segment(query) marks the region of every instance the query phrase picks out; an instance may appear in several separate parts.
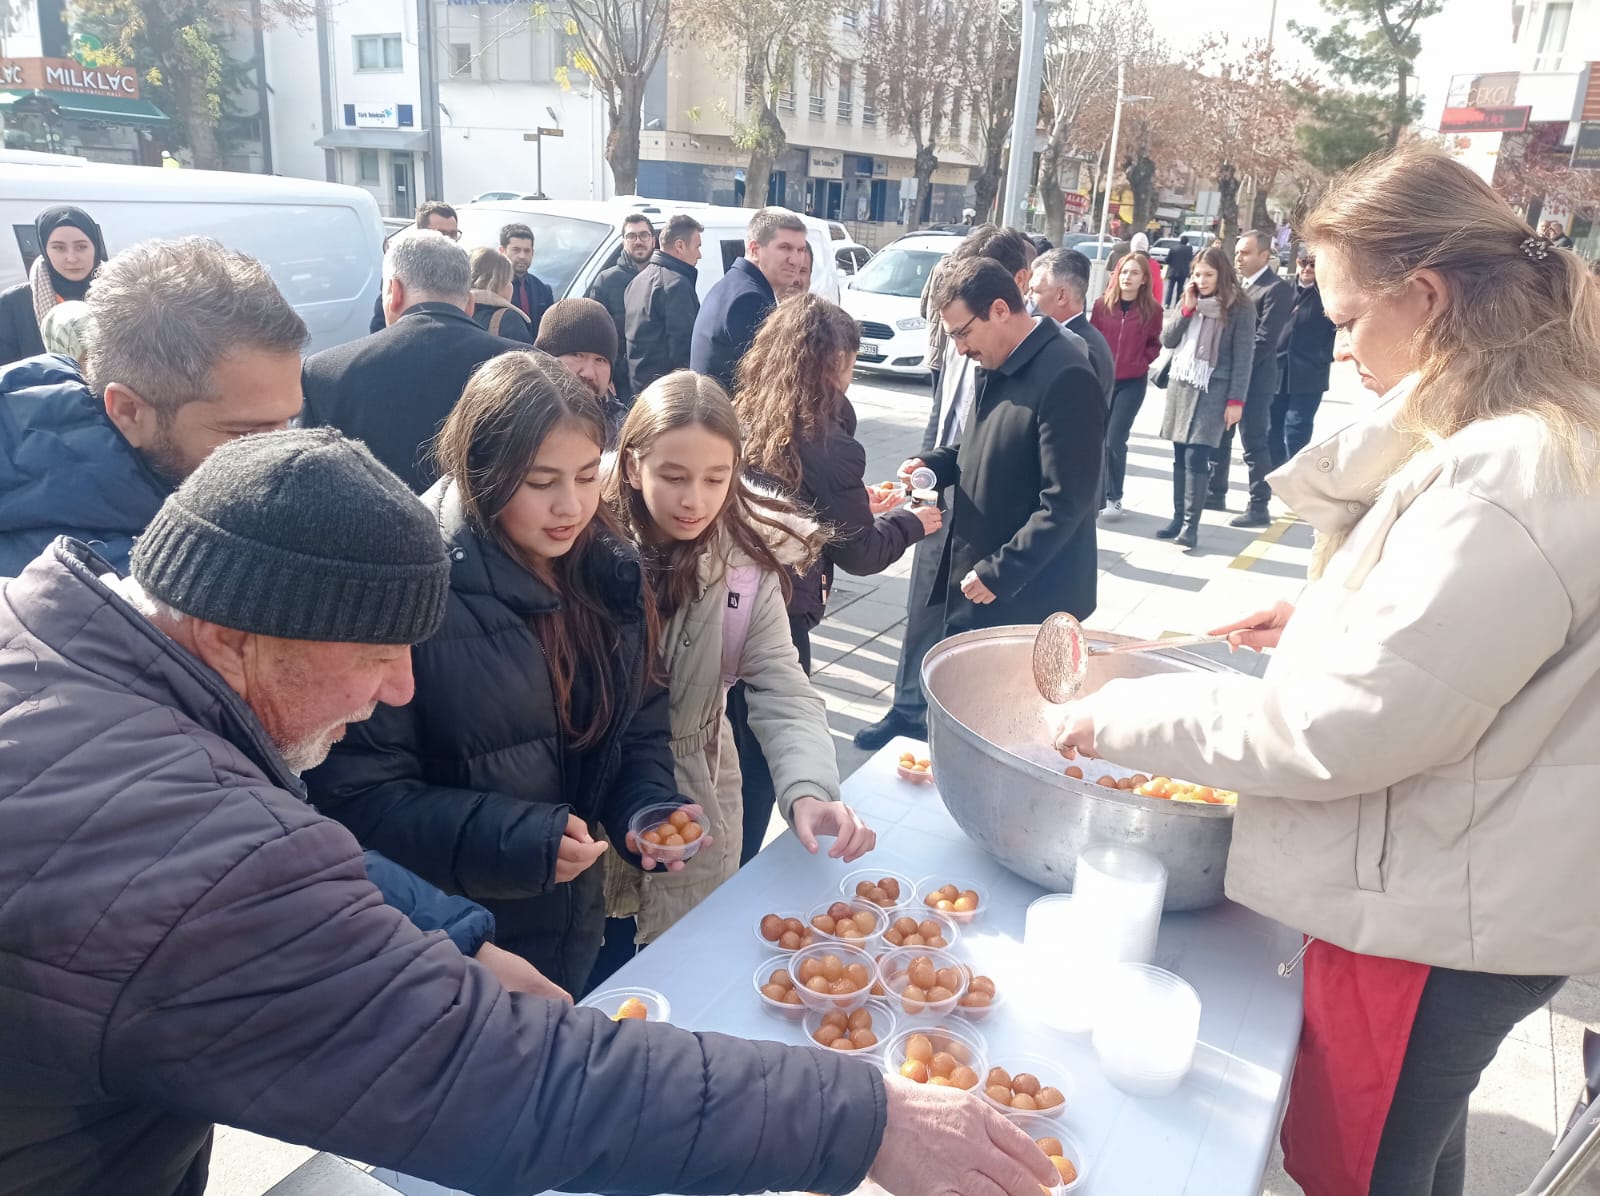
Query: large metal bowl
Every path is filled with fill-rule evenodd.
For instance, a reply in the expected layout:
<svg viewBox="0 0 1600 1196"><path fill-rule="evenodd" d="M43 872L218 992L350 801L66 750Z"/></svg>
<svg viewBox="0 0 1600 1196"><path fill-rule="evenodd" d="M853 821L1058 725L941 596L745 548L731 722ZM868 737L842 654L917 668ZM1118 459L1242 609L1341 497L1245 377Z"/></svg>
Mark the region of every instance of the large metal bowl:
<svg viewBox="0 0 1600 1196"><path fill-rule="evenodd" d="M934 771L946 808L970 838L1010 870L1053 891L1071 891L1078 852L1090 842L1108 840L1135 846L1156 855L1168 869L1165 910L1200 909L1222 901L1224 872L1233 826L1232 806L1178 803L1118 792L1064 776L1065 763L1050 747L1061 708L1045 702L1034 685L1031 664L1036 625L989 628L956 635L937 644L924 659L922 674ZM1179 649L1091 657L1084 693L1091 693L1113 679L1175 672L1224 671L1226 667ZM1090 642L1107 646L1130 637L1089 631ZM1140 761L1117 761L1138 768Z"/></svg>

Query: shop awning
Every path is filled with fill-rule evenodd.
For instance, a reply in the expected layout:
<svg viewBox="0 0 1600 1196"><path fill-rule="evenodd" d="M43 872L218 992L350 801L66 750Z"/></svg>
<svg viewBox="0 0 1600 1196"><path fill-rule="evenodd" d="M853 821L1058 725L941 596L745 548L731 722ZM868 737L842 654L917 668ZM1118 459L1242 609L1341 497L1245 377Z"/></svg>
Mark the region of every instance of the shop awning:
<svg viewBox="0 0 1600 1196"><path fill-rule="evenodd" d="M333 131L317 139L314 144L321 148L344 149L369 149L409 152L427 152L429 136L425 131L415 131L391 129L362 129L346 128Z"/></svg>
<svg viewBox="0 0 1600 1196"><path fill-rule="evenodd" d="M31 90L0 92L0 110L6 109L25 99L37 98L53 104L63 118L76 120L96 120L111 124L150 125L169 122L168 116L148 100L90 95L68 92L35 89Z"/></svg>

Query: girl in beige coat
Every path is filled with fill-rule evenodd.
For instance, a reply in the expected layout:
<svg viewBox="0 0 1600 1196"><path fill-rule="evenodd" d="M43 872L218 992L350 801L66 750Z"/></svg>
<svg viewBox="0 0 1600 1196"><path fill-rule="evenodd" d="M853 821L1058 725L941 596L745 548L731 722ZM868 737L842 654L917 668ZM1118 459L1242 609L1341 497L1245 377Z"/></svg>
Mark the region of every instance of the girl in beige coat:
<svg viewBox="0 0 1600 1196"><path fill-rule="evenodd" d="M1232 675L1114 682L1066 711L1059 747L1241 792L1226 883L1229 896L1308 934L1303 960L1306 1018L1284 1132L1286 1166L1310 1196L1371 1192L1458 1196L1463 1186L1468 1096L1506 1035L1574 973L1600 971L1600 943L1590 901L1600 833L1600 379L1600 292L1576 256L1539 237L1471 172L1433 151L1409 146L1338 181L1301 232L1316 252L1325 310L1341 331L1338 352L1384 400L1368 418L1302 453L1271 478L1272 488L1318 531L1311 581L1299 599L1225 629L1239 645L1277 648L1263 679Z"/></svg>
<svg viewBox="0 0 1600 1196"><path fill-rule="evenodd" d="M839 777L824 704L802 669L790 636L786 605L794 570L808 567L824 542L818 528L781 499L749 488L743 477L740 424L725 391L710 377L679 371L653 383L638 397L621 430L616 463L605 491L615 513L640 546L662 613L661 663L668 682L676 779L681 791L706 808L715 837L693 869L670 875L646 875L615 858L608 860L608 914L613 918L637 918L636 943L648 944L738 869L742 835L741 777L725 709L728 687L737 679L747 682L752 726L774 768L779 810L806 849L816 853L819 834L836 838L830 856L852 862L873 847L876 835L839 799Z"/></svg>

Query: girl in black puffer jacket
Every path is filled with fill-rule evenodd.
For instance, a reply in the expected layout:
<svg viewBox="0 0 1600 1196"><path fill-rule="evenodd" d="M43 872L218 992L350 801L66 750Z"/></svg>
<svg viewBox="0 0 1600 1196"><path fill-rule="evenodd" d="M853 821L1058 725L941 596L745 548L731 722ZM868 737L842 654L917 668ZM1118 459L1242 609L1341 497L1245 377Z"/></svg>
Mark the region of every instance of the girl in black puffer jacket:
<svg viewBox="0 0 1600 1196"><path fill-rule="evenodd" d="M316 806L347 825L360 841L449 891L471 896L495 913L498 945L518 953L571 993L582 993L600 948L604 921L600 831L630 863L657 866L626 847L628 820L652 802L683 802L674 784L666 691L651 674L656 622L636 551L618 534L599 500L599 466L605 425L592 399L560 365L542 353L509 353L477 371L438 437L441 480L422 497L435 513L452 558L451 592L443 628L414 651L416 696L405 708L381 707L306 778Z"/></svg>

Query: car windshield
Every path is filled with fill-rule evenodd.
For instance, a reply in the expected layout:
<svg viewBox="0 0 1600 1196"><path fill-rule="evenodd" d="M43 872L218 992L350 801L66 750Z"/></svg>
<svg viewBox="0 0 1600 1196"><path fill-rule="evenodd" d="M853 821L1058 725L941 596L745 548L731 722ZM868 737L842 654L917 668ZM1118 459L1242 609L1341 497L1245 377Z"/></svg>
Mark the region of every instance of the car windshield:
<svg viewBox="0 0 1600 1196"><path fill-rule="evenodd" d="M498 247L500 227L509 223L526 223L534 234L535 254L532 272L550 287L558 299L564 295L582 266L616 230L609 224L537 212L532 213L507 209L466 207L459 210L460 244L469 251L479 247Z"/></svg>
<svg viewBox="0 0 1600 1196"><path fill-rule="evenodd" d="M943 255L936 252L902 249L889 247L870 260L856 277L853 289L866 292L901 297L921 297L929 274Z"/></svg>

